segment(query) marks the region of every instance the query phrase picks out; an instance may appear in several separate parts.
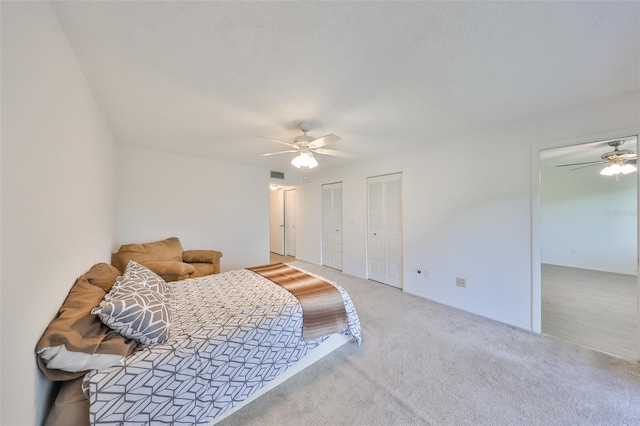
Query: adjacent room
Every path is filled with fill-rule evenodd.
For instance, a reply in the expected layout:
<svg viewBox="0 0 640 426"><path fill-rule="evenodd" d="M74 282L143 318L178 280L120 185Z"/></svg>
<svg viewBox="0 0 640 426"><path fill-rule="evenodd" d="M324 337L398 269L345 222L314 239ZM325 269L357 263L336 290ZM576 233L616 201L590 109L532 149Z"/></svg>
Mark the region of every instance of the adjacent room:
<svg viewBox="0 0 640 426"><path fill-rule="evenodd" d="M179 237L183 251L220 252L218 276L249 273L245 268L281 261L343 286L359 312L363 342L342 344L282 384L222 420L220 424L639 424L640 418L637 143L640 132L640 3L623 1L563 2L419 2L133 1L129 2L1 1L0 425L44 425L61 385L45 377L37 364L36 346L77 279L99 263L109 264L121 246ZM90 399L92 388L78 396Z"/></svg>
<svg viewBox="0 0 640 426"><path fill-rule="evenodd" d="M628 173L607 175L612 157L633 156L637 149L637 136L546 150L542 152L540 181L542 288L542 332L561 337L607 353L629 359L636 359L638 347L637 215L637 179L631 167Z"/></svg>

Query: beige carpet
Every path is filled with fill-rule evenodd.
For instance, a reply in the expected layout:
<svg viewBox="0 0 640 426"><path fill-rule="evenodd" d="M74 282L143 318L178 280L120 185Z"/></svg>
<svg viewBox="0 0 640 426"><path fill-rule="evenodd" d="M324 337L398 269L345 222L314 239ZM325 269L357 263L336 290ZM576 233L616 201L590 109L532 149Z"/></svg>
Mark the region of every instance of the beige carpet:
<svg viewBox="0 0 640 426"><path fill-rule="evenodd" d="M363 325L363 345L347 344L223 421L219 425L498 425L640 425L640 367L637 362L624 360L590 350L553 337L537 335L407 294L394 288L344 275L336 271L300 261L292 263L340 283L351 294Z"/></svg>

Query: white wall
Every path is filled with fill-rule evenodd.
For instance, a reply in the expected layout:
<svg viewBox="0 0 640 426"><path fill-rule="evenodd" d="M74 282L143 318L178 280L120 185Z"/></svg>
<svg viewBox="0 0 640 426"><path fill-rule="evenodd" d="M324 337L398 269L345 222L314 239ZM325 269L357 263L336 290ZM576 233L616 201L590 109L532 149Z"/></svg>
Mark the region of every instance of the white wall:
<svg viewBox="0 0 640 426"><path fill-rule="evenodd" d="M85 80L69 44L50 5L46 3L2 3L2 98L2 157L1 162L2 201L1 284L2 363L1 367L2 409L1 425L40 424L45 413L47 395L51 385L37 370L34 349L47 324L54 316L76 278L97 262L108 261L115 236L115 142Z"/></svg>
<svg viewBox="0 0 640 426"><path fill-rule="evenodd" d="M299 207L297 216L298 258L319 263L321 250L320 184L343 181L344 213L344 272L362 277L366 276L366 177L395 172L403 172L403 218L404 290L408 292L526 329L537 329L533 323L532 302L531 173L531 147L570 138L637 126L640 95L638 91L551 113L495 128L427 144L423 148L408 152L400 152L381 158L363 161L347 166L309 174L308 183L298 187ZM467 288L455 287L455 277L467 278ZM419 268L429 271L431 278L426 280L414 272Z"/></svg>
<svg viewBox="0 0 640 426"><path fill-rule="evenodd" d="M118 147L118 176L117 239L114 251L120 244L149 242L173 236L179 237L185 249L212 249L222 251L221 270L226 271L269 262L269 169L222 162L201 158L134 148Z"/></svg>
<svg viewBox="0 0 640 426"><path fill-rule="evenodd" d="M48 3L2 3L2 116L1 199L2 209L1 310L1 424L40 424L49 384L37 371L33 350L40 335L57 310L76 277L97 261L108 261L110 251L121 243L153 240L177 234L186 248L214 248L223 251L222 267L226 270L268 260L268 170L209 160L121 148L117 169L112 137L55 16ZM319 263L321 250L320 184L342 180L344 193L344 271L359 276L366 275L366 176L403 171L405 290L419 295L524 328L531 328L530 146L637 126L640 92L634 92L492 129L431 143L420 149L358 163L352 166L310 174L309 183L298 187L298 257ZM413 272L418 266L431 272L431 280L423 280ZM468 278L466 290L454 285L456 275ZM116 169L118 182L118 210L115 214ZM450 171L452 162L463 166ZM115 238L115 217L120 227Z"/></svg>
<svg viewBox="0 0 640 426"><path fill-rule="evenodd" d="M543 263L635 275L637 271L637 174L622 175L617 182L614 176L599 176L600 166L570 171L566 168L549 167L541 170L541 259ZM594 157L599 158L598 152Z"/></svg>

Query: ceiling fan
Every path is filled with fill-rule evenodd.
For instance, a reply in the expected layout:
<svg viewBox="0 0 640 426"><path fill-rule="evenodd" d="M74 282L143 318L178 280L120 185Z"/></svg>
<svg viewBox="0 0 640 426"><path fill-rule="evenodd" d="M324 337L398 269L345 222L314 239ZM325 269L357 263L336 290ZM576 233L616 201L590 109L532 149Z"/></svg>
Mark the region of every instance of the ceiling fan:
<svg viewBox="0 0 640 426"><path fill-rule="evenodd" d="M292 159L291 164L298 168L303 167L313 168L319 165L313 154L343 157L351 157L352 154L341 151L323 148L323 147L341 140L338 136L333 134L329 134L318 138L314 138L306 134L312 128L309 122L300 122L298 128L304 133L294 138L292 143L286 142L279 140L262 136L256 136L258 137L285 145L292 149L262 154L262 156L268 156L287 153L299 153Z"/></svg>
<svg viewBox="0 0 640 426"><path fill-rule="evenodd" d="M565 164L559 165L556 167L561 167L580 166L570 169L570 171L594 166L600 164L608 164L599 174L610 176L614 175L618 177L620 173L625 174L631 173L637 170L636 166L633 165L637 163L637 154L630 150L619 150L619 147L624 144L625 140L616 140L614 141L609 141L607 144L615 149L613 150L602 154L600 160L586 162Z"/></svg>

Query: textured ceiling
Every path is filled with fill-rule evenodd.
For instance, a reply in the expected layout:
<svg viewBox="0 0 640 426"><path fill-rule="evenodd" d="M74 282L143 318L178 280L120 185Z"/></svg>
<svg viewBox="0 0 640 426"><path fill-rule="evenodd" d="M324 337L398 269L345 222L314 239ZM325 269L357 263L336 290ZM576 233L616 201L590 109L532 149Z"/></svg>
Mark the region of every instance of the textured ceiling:
<svg viewBox="0 0 640 426"><path fill-rule="evenodd" d="M253 136L260 135L288 141L300 134L295 125L301 120L313 122L312 136L334 133L343 139L327 148L348 151L361 158L426 143L537 114L640 88L640 2L153 2L55 2L54 7L96 97L112 127L118 143L292 171L290 154L262 158L260 154L287 148ZM353 160L319 157L321 168Z"/></svg>

